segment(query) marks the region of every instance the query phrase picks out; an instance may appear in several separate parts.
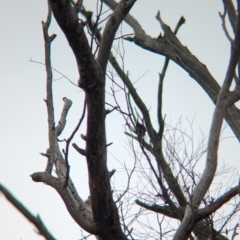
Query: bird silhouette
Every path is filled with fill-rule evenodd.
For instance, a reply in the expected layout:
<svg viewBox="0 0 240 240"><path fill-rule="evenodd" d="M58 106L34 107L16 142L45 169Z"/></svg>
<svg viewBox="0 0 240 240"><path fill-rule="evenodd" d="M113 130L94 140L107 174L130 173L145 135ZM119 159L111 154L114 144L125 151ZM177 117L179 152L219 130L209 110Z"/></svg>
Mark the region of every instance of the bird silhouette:
<svg viewBox="0 0 240 240"><path fill-rule="evenodd" d="M145 126L144 125L139 123L140 122L136 122L136 131L139 136L144 137L146 130Z"/></svg>

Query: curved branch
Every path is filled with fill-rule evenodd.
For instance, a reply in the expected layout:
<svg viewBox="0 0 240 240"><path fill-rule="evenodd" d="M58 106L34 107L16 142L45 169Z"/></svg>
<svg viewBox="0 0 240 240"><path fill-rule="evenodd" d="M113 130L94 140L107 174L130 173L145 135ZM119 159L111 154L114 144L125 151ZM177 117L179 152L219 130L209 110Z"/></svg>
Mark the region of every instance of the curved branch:
<svg viewBox="0 0 240 240"><path fill-rule="evenodd" d="M117 30L119 26L132 7L136 1L137 0L123 0L119 2L114 10L114 11L110 17L107 22L103 33L102 36L100 44L99 51L97 59L98 60L103 72L105 73L108 60L113 41Z"/></svg>
<svg viewBox="0 0 240 240"><path fill-rule="evenodd" d="M174 237L174 240L187 239L194 225L195 213L209 188L211 184L215 174L217 166L218 158L218 151L220 134L223 120L226 110L228 106L228 101L229 89L232 83L234 76L235 71L239 56L240 50L240 14L238 14L238 21L236 33L232 48L231 54L228 67L224 81L221 89L218 95L217 101L212 120L209 136L207 151L206 165L202 175L198 183L193 192L190 206L187 206L184 217ZM238 7L240 7L240 1L238 0Z"/></svg>
<svg viewBox="0 0 240 240"><path fill-rule="evenodd" d="M238 194L238 186L235 187L231 189L227 192L221 196L216 200L213 202L208 206L202 209L199 209L198 213L197 214L196 219L197 221L205 218L217 210L224 204L230 200L230 199Z"/></svg>
<svg viewBox="0 0 240 240"><path fill-rule="evenodd" d="M64 186L65 182L58 178L56 178L52 176L46 172L36 172L31 175L33 181L38 182L42 182L52 187L58 192L65 204L69 212L75 221L86 231L93 234L97 234L99 233L95 224L93 220L93 218L91 210L87 205L79 196L72 182L69 181L69 183L67 187Z"/></svg>
<svg viewBox="0 0 240 240"><path fill-rule="evenodd" d="M236 32L237 24L237 17L235 8L233 3L232 0L222 0L224 7L224 8L226 11L228 15L230 23L232 27L232 29L234 33Z"/></svg>
<svg viewBox="0 0 240 240"><path fill-rule="evenodd" d="M144 35L146 34L144 30L143 30L141 26L136 19L129 14L125 17L124 21L127 23L140 34L144 34ZM113 0L104 0L104 3L108 5L112 10L116 10L115 9L117 5L117 2Z"/></svg>
<svg viewBox="0 0 240 240"><path fill-rule="evenodd" d="M238 24L235 38L233 44L230 58L228 67L224 81L221 89L219 93L212 121L209 137L208 145L207 149L208 149L206 162L206 166L202 176L193 193L193 207L199 206L199 205L207 191L214 177L217 165L218 156L217 155L221 128L224 115L229 103L228 99L229 93L229 89L233 80L236 66L237 65L240 51L240 13L238 16Z"/></svg>

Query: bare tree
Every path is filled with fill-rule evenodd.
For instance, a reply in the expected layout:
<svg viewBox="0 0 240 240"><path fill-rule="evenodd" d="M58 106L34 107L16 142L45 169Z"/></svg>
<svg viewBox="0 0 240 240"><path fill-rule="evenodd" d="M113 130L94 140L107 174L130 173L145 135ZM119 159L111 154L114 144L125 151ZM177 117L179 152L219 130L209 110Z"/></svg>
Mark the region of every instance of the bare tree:
<svg viewBox="0 0 240 240"><path fill-rule="evenodd" d="M185 20L182 16L173 32L157 12L156 18L164 33L156 38L147 35L139 22L129 13L136 0L122 0L117 3L113 0L105 0L99 1L99 11L95 20L92 13L84 8L83 1L55 0L48 0L49 10L46 22L42 22L45 45L45 62L47 75L46 102L48 117L48 125L49 147L42 155L47 158L47 165L45 171L33 173L31 178L36 182L43 182L56 190L64 202L69 213L81 228L100 239L134 239L138 237L146 239L172 239L176 240L191 239L233 239L237 234L238 224L231 228L227 225L234 217L239 210L239 203L235 200L239 192L237 185L213 198L210 188L216 176L231 171L225 167L217 173L218 151L222 123L225 118L237 139L240 139L240 111L234 104L240 99L239 75L236 70L240 64L240 17L231 0L223 1L224 13L220 15L225 33L231 45L231 54L227 71L221 88L205 66L185 47L181 43L176 34ZM175 62L191 76L209 96L215 105L209 137L206 145L203 138L195 150L188 155L188 142L193 143L192 135L187 133L179 126L173 128L166 123L162 111L162 98L164 77L170 60ZM53 101L51 54L51 44L56 36L48 34L52 13L65 36L75 56L79 74L78 87L84 91L85 95L82 115L75 129L69 138L65 140L66 146L63 152L59 145L59 138L66 124L67 115L72 103L70 99L63 98L64 104L60 119L56 125ZM148 108L137 92L128 74L120 65L112 52L113 42L121 22L127 23L133 31L133 35L121 37L154 54L159 54L166 57L162 72L159 76L157 118L158 116L158 129L154 129ZM118 111L126 122L126 128L125 133L129 140L129 144L134 162L132 170L122 163L123 168L128 177L126 188L122 191L118 191L110 181L116 170L109 171L107 163L107 149L110 144L106 142L106 131L105 120L112 111ZM85 202L79 195L70 176L69 150L71 144L77 152L86 158L88 170L90 198ZM86 134L81 135L82 140L86 143L85 149L80 148L77 143L72 143L74 137L85 117L87 124ZM106 110L105 92L106 77L112 81L112 96L116 103L109 104L113 109ZM134 173L142 178L145 189L132 187L131 180ZM157 220L157 228L151 226L150 222L140 220L143 215L152 216ZM219 209L230 201L231 212L214 215ZM206 157L206 164L203 172L198 173L197 168L198 160ZM106 19L101 19L104 2L112 11ZM125 105L118 101L115 87L125 95ZM231 39L226 27L226 16L228 16L234 35ZM149 230L143 233L138 229L133 228L134 222ZM36 221L35 225L46 239L53 239L43 232ZM101 21L106 21L103 31L99 28ZM176 226L166 227L173 218ZM106 70L109 62L113 69L110 73ZM215 191L220 193L220 185ZM240 5L240 1L237 1L237 10ZM121 82L116 79L116 75L120 78ZM181 143L184 149L178 148ZM84 16L86 20L82 20L80 16ZM234 90L229 90L234 84ZM54 168L56 176L52 173Z"/></svg>

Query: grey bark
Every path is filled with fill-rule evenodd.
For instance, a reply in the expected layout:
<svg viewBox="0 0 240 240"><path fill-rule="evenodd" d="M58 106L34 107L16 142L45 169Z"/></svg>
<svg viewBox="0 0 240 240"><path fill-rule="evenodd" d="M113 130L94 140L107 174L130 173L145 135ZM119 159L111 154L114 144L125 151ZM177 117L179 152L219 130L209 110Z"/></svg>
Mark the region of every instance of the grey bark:
<svg viewBox="0 0 240 240"><path fill-rule="evenodd" d="M66 0L50 0L50 7L56 20L66 37L73 52L77 62L80 77L78 83L79 87L83 89L86 95L87 115L87 125L86 146L85 154L88 168L90 196L91 198L91 209L85 204L79 196L71 180L67 175L68 170L58 146L57 139L61 132L58 127L54 126L54 119L52 95L51 78L50 49L47 34L45 38L47 51L46 56L46 63L48 76L47 87L47 103L49 120L49 140L50 146L46 155L50 161L46 172L32 174L32 179L37 182L44 182L53 187L59 193L71 215L82 228L90 233L95 234L100 239L118 240L127 239L121 228L117 209L112 196L109 173L107 167L105 119L106 115L105 106L105 83L106 67L113 40L118 27L135 2L135 0L121 0L114 12L108 20L104 31L97 59L94 58L86 36L84 30L84 24L80 23L78 17L78 13L70 1ZM56 168L57 178L50 175L53 163Z"/></svg>

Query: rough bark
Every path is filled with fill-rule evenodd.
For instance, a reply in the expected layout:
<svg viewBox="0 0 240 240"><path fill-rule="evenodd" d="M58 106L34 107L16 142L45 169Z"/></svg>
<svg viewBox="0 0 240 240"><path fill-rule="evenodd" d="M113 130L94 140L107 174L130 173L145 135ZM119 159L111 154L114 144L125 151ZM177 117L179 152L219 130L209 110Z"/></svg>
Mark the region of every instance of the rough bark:
<svg viewBox="0 0 240 240"><path fill-rule="evenodd" d="M78 195L76 190L72 182L67 173L68 169L59 150L57 139L61 132L54 125L54 118L52 101L51 84L48 85L47 103L50 122L49 121L50 148L47 157L54 160L49 162L55 164L58 178L55 178L50 175L52 166L48 167L48 172L40 173L34 173L32 176L33 180L39 182L44 182L53 187L60 195L65 203L70 214L83 229L98 236L98 239L127 239L121 228L117 209L113 200L109 174L107 167L106 142L105 119L106 115L105 106L105 83L106 67L110 51L115 34L120 24L135 2L135 0L121 0L114 12L108 20L104 31L97 59L94 58L86 36L84 30L84 24L79 21L77 12L69 0L50 0L50 6L56 20L66 37L73 52L77 62L80 77L78 83L79 87L83 89L86 95L87 115L87 133L85 138L86 144L86 150L80 152L84 152L87 161L91 202L91 209L88 208ZM50 55L47 55L47 61L50 61ZM47 66L51 68L50 63ZM51 76L51 70L49 72Z"/></svg>

